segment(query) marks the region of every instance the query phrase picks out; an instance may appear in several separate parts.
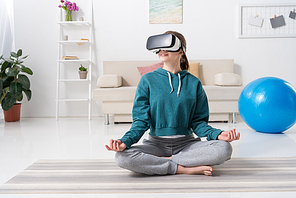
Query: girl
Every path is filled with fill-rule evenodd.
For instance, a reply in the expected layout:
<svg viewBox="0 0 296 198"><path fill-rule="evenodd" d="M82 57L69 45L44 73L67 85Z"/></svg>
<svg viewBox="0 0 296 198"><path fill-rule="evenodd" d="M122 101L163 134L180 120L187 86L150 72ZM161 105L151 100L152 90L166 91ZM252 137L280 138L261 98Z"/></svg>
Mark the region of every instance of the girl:
<svg viewBox="0 0 296 198"><path fill-rule="evenodd" d="M187 72L189 65L188 60L185 53L186 49L186 41L183 35L177 32L169 31L163 34L170 34L181 41L181 45L178 50L173 52L160 49L158 51L158 58L164 63L163 67L142 76L138 85L134 101L133 110L133 122L129 131L119 140L110 139L110 144L105 146L107 150L116 152L115 159L118 166L139 173L151 175L180 174L197 174L212 175L213 168L210 166L221 164L230 159L232 151L232 148L229 142L240 139L240 133L236 133L235 129L228 131L223 131L212 127L208 125L209 113L207 97L199 79ZM143 135L150 127L149 139L143 141L143 145L131 146L140 140ZM200 137L207 137L207 141L201 141ZM194 138L194 132L198 137Z"/></svg>

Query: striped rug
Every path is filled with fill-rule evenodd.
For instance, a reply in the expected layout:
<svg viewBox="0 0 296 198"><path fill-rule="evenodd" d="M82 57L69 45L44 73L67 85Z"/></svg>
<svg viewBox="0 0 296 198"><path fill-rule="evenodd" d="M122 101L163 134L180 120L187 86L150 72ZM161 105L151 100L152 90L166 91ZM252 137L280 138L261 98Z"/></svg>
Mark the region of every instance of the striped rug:
<svg viewBox="0 0 296 198"><path fill-rule="evenodd" d="M213 176L193 175L148 176L131 172L118 167L113 160L39 160L1 186L0 191L1 194L11 194L40 193L45 194L54 193L58 194L63 193L67 193L71 194L78 193L186 193L209 192L249 192L296 191L296 157L292 158L236 158L214 168Z"/></svg>

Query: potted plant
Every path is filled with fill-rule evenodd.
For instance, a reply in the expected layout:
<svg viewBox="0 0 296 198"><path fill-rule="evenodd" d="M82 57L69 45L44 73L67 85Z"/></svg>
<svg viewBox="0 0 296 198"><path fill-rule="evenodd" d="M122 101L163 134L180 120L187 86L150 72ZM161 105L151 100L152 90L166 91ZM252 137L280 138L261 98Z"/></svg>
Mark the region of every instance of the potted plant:
<svg viewBox="0 0 296 198"><path fill-rule="evenodd" d="M18 49L17 53L13 52L10 53L10 58L3 58L3 54L0 58L0 64L1 68L0 73L0 87L2 90L0 94L0 100L1 104L4 114L5 121L11 122L12 121L16 121L20 120L20 113L21 103L19 103L23 98L23 94L24 92L29 102L32 95L30 88L30 82L29 78L25 75L19 73L25 73L31 75L33 74L32 70L24 65L23 64L24 60L29 56L20 57L22 56L22 49Z"/></svg>
<svg viewBox="0 0 296 198"><path fill-rule="evenodd" d="M79 72L80 79L86 79L88 71L87 72L87 68L86 68L81 64L80 63Z"/></svg>

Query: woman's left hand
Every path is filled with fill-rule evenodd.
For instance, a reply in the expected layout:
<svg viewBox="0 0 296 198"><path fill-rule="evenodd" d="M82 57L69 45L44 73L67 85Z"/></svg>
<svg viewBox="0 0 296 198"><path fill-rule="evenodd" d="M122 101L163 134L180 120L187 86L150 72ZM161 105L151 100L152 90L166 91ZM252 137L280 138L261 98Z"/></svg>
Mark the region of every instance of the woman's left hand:
<svg viewBox="0 0 296 198"><path fill-rule="evenodd" d="M219 135L217 139L219 140L223 140L226 141L231 142L235 140L239 140L240 136L240 135L239 131L238 133L236 133L236 129L233 129L229 131L224 131Z"/></svg>

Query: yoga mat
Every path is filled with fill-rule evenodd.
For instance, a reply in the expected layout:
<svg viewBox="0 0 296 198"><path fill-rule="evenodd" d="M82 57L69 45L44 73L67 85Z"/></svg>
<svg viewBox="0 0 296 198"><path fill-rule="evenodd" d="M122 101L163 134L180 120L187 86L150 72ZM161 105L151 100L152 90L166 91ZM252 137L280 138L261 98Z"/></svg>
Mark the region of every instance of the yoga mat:
<svg viewBox="0 0 296 198"><path fill-rule="evenodd" d="M81 193L173 193L224 192L259 192L296 191L296 157L291 158L234 158L219 166L214 166L213 176L195 175L183 175L149 176L128 171L120 168L115 164L114 160L87 160L83 159L79 160L39 160L11 179L0 187L0 194L27 194L25 193L42 194L57 194L66 193L70 194Z"/></svg>

